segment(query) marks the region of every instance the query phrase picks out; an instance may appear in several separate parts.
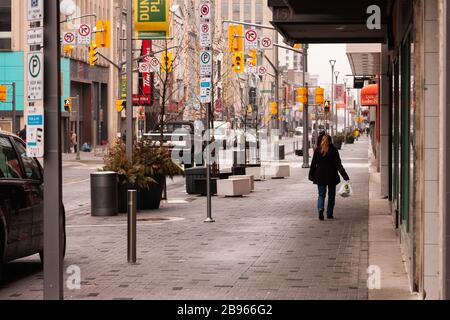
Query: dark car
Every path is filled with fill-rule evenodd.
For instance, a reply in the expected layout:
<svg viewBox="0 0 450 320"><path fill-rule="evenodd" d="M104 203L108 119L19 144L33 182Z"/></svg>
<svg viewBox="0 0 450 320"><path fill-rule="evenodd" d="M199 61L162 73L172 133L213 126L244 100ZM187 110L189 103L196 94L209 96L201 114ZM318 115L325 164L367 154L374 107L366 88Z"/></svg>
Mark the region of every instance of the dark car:
<svg viewBox="0 0 450 320"><path fill-rule="evenodd" d="M195 147L196 143L202 146L202 150L204 150L205 144L202 140L202 136L195 132L194 122L186 121L173 121L165 124L163 130L163 145L173 151L181 157L183 157L184 152L189 150L191 155L189 164L181 163L187 168L192 167L195 162L196 157L195 154ZM145 138L154 142L159 146L161 135L159 127L149 133L144 134Z"/></svg>
<svg viewBox="0 0 450 320"><path fill-rule="evenodd" d="M14 135L0 131L0 281L2 274L2 265L7 262L39 253L43 261L43 245L44 241L43 224L44 213L43 208L43 170L38 160L27 156L25 144L20 138ZM63 251L65 252L66 237L64 208L62 205L62 235Z"/></svg>

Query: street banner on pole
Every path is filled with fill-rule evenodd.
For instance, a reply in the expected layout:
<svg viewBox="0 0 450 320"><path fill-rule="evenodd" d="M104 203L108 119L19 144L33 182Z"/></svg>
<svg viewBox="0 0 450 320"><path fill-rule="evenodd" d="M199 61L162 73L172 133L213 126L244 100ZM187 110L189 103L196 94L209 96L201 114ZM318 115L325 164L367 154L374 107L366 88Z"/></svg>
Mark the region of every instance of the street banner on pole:
<svg viewBox="0 0 450 320"><path fill-rule="evenodd" d="M140 39L148 39L154 37L169 37L170 33L169 12L169 0L147 1L149 0L134 0L134 28L138 33Z"/></svg>
<svg viewBox="0 0 450 320"><path fill-rule="evenodd" d="M342 104L346 103L345 102L345 96L346 92L345 85L343 84L336 84L335 87L335 100L334 98L335 105Z"/></svg>

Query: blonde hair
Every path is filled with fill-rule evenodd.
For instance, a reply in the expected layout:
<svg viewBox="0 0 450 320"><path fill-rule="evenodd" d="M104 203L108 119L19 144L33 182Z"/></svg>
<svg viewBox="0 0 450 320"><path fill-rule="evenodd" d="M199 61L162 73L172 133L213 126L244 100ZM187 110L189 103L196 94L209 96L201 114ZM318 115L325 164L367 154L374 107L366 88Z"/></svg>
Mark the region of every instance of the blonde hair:
<svg viewBox="0 0 450 320"><path fill-rule="evenodd" d="M320 147L320 151L322 155L323 156L327 155L329 151L330 143L330 137L328 135L324 135L321 141Z"/></svg>

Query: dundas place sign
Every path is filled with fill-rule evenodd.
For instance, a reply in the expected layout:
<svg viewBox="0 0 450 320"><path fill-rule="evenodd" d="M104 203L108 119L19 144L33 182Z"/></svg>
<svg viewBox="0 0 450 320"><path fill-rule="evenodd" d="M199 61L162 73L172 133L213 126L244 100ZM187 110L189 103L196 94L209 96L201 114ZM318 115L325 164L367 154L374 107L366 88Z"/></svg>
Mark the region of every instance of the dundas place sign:
<svg viewBox="0 0 450 320"><path fill-rule="evenodd" d="M139 39L146 39L160 37L168 37L170 28L169 21L169 0L135 0L135 8L134 27L138 34Z"/></svg>

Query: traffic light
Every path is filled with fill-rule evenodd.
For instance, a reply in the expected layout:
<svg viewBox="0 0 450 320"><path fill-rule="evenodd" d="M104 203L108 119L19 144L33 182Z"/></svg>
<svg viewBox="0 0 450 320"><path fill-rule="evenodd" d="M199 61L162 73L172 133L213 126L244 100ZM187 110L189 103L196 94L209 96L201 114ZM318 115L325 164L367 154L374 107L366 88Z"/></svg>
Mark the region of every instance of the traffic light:
<svg viewBox="0 0 450 320"><path fill-rule="evenodd" d="M73 104L72 103L72 98L68 98L64 100L64 107L65 111L71 113L72 111Z"/></svg>
<svg viewBox="0 0 450 320"><path fill-rule="evenodd" d="M255 49L251 49L253 50L250 50L249 55L249 61L248 61L250 65L254 67L255 66L257 66L257 51Z"/></svg>
<svg viewBox="0 0 450 320"><path fill-rule="evenodd" d="M272 102L270 105L270 111L272 115L277 115L278 113L278 104L276 102Z"/></svg>
<svg viewBox="0 0 450 320"><path fill-rule="evenodd" d="M162 53L162 58L161 65L163 72L169 72L169 73L173 72L173 65L174 61L173 60L173 56L172 52L171 52L166 51Z"/></svg>
<svg viewBox="0 0 450 320"><path fill-rule="evenodd" d="M6 102L7 100L7 86L5 85L0 85L0 102Z"/></svg>
<svg viewBox="0 0 450 320"><path fill-rule="evenodd" d="M96 42L100 48L108 48L110 47L111 37L111 29L110 24L111 26L110 20L98 20L96 23Z"/></svg>
<svg viewBox="0 0 450 320"><path fill-rule="evenodd" d="M232 68L233 66L233 71L237 73L241 73L244 72L244 52L242 51L238 52L233 53L233 63Z"/></svg>
<svg viewBox="0 0 450 320"><path fill-rule="evenodd" d="M325 101L324 108L324 112L327 114L331 113L330 112L330 101L326 100L328 101Z"/></svg>
<svg viewBox="0 0 450 320"><path fill-rule="evenodd" d="M74 48L74 46L72 45L64 45L64 52L66 55L70 55L72 52Z"/></svg>
<svg viewBox="0 0 450 320"><path fill-rule="evenodd" d="M116 100L116 108L118 113L121 113L125 108L126 110L126 100L124 100L118 99L120 100Z"/></svg>
<svg viewBox="0 0 450 320"><path fill-rule="evenodd" d="M243 26L241 25L230 25L228 29L229 48L229 52L237 52L244 51L244 45Z"/></svg>
<svg viewBox="0 0 450 320"><path fill-rule="evenodd" d="M322 105L324 102L324 89L319 87L317 89L316 87L315 95L316 101L316 105Z"/></svg>
<svg viewBox="0 0 450 320"><path fill-rule="evenodd" d="M91 66L95 66L98 60L98 54L99 56L98 48L95 42L92 42L90 46L90 56L89 63Z"/></svg>
<svg viewBox="0 0 450 320"><path fill-rule="evenodd" d="M308 92L307 88L301 87L303 88L298 88L296 89L297 95L297 102L303 104L307 104L308 102Z"/></svg>

